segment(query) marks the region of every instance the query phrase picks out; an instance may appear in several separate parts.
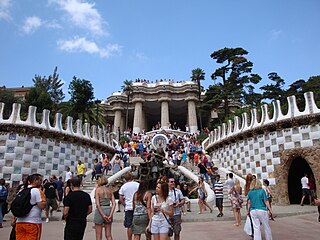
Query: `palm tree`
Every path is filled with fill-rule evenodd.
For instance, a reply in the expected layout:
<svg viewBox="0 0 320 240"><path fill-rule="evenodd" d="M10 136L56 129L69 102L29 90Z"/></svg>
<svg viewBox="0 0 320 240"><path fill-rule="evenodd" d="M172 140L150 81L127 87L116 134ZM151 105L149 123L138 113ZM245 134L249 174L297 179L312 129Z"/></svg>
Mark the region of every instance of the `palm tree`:
<svg viewBox="0 0 320 240"><path fill-rule="evenodd" d="M200 81L205 79L205 73L201 68L197 68L192 70L192 74L191 78L193 82L194 81L197 82L198 88L198 99L200 105L201 97L201 83ZM203 131L202 120L200 109L199 107L198 110L200 125L200 129L201 133Z"/></svg>
<svg viewBox="0 0 320 240"><path fill-rule="evenodd" d="M130 97L131 96L133 92L133 88L134 90L132 83L134 82L131 80L126 80L122 83L125 85L121 86L122 91L127 95L127 99L126 116L126 121L125 130L129 129L128 128L128 112L129 114L128 110Z"/></svg>

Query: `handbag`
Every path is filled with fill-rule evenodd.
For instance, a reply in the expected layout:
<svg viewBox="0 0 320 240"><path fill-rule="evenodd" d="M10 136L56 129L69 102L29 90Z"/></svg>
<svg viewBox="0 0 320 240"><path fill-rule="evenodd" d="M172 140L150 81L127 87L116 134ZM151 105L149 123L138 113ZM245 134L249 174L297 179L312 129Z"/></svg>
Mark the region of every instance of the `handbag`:
<svg viewBox="0 0 320 240"><path fill-rule="evenodd" d="M169 220L166 215L162 212L165 218L169 225L169 229L168 234L169 237L172 237L174 232L174 228L173 224Z"/></svg>

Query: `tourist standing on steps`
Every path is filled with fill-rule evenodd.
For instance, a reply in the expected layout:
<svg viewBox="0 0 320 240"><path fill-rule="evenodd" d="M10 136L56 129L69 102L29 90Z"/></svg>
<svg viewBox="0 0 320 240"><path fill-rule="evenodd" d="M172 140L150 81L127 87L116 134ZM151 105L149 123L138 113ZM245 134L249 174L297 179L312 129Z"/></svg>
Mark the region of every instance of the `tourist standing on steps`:
<svg viewBox="0 0 320 240"><path fill-rule="evenodd" d="M113 174L115 174L121 170L121 161L119 156L117 155L113 162L112 167Z"/></svg>
<svg viewBox="0 0 320 240"><path fill-rule="evenodd" d="M80 179L76 177L70 180L72 191L68 194L64 200L64 218L66 221L64 232L64 240L82 240L84 235L85 230L87 223L87 217L92 211L92 204L90 196L88 193L84 192L80 189Z"/></svg>
<svg viewBox="0 0 320 240"><path fill-rule="evenodd" d="M185 201L185 200L182 193L180 189L175 188L175 182L174 178L169 178L168 182L169 184L169 196L172 200L173 202L174 212L173 217L170 218L170 220L174 227L174 240L178 240L180 239L181 225L182 222L181 215L180 207L184 205Z"/></svg>
<svg viewBox="0 0 320 240"><path fill-rule="evenodd" d="M82 160L78 160L78 163L76 168L77 170L77 176L80 180L81 186L83 186L83 178L85 177L86 169L85 165L80 161Z"/></svg>
<svg viewBox="0 0 320 240"><path fill-rule="evenodd" d="M307 173L304 173L304 177L301 178L302 192L302 196L303 194L300 205L303 206L304 204L304 200L306 196L309 196L310 205L312 205L312 200L310 190L308 177Z"/></svg>
<svg viewBox="0 0 320 240"><path fill-rule="evenodd" d="M134 236L134 240L140 240L142 234L146 234L146 239L151 240L151 236L146 230L147 227L149 222L149 219L151 219L151 201L152 195L148 190L149 181L144 180L140 182L139 187L133 198L133 209L134 209L132 225L132 233Z"/></svg>
<svg viewBox="0 0 320 240"><path fill-rule="evenodd" d="M44 188L44 192L46 199L46 207L45 211L46 221L48 224L49 220L49 210L50 212L50 217L52 217L53 211L56 211L58 207L57 202L59 198L57 187L57 185L54 181L54 175L52 175L51 177L50 175L49 181L45 183ZM51 210L50 208L51 206Z"/></svg>
<svg viewBox="0 0 320 240"><path fill-rule="evenodd" d="M210 210L210 214L211 212L212 214L213 210L208 204L206 201L207 195L207 191L206 191L204 182L202 177L200 175L198 178L198 182L197 187L190 192L190 193L194 191L196 188L198 195L198 200L199 210L199 214L202 214L205 207L208 207Z"/></svg>
<svg viewBox="0 0 320 240"><path fill-rule="evenodd" d="M270 218L272 218L272 212L266 193L262 188L262 186L261 182L257 179L253 179L251 184L249 193L248 194L248 206L249 210L248 215L250 215L252 219L254 231L254 235L253 236L254 240L261 240L262 238L261 229L261 225L263 226L265 234L265 239L268 240L272 240L272 234L271 229L269 225L269 215L270 213ZM269 213L268 215L268 211L269 209Z"/></svg>
<svg viewBox="0 0 320 240"><path fill-rule="evenodd" d="M188 186L186 183L183 185L183 189L182 187L181 191L184 197L185 203L186 205L187 203L187 212L191 212L191 203L189 197L189 191ZM184 206L182 206L182 212L185 214Z"/></svg>
<svg viewBox="0 0 320 240"><path fill-rule="evenodd" d="M108 184L108 182L106 176L104 176L98 180L98 187L97 187L95 192L96 208L93 221L95 224L96 240L102 240L102 235L103 225L105 229L105 235L106 239L111 240L112 240L112 233L111 228L113 220L113 215L115 210L115 206L116 204L112 188L106 184Z"/></svg>
<svg viewBox="0 0 320 240"><path fill-rule="evenodd" d="M58 201L57 212L61 212L60 207L61 203L63 199L64 188L64 184L62 180L62 178L63 177L59 176L58 181L55 182L57 186L58 196Z"/></svg>
<svg viewBox="0 0 320 240"><path fill-rule="evenodd" d="M213 190L215 191L216 201L216 206L218 209L219 211L219 215L218 213L217 217L222 217L223 215L223 184L220 180L220 175L216 175L216 181Z"/></svg>
<svg viewBox="0 0 320 240"><path fill-rule="evenodd" d="M225 184L227 187L228 194L228 198L230 201L232 205L231 198L231 194L229 194L230 190L234 185L233 173L228 173L227 175L227 179L225 183Z"/></svg>
<svg viewBox="0 0 320 240"><path fill-rule="evenodd" d="M68 180L72 178L72 172L70 171L70 167L67 167L66 175L65 176L65 181L64 179L65 183L66 184Z"/></svg>
<svg viewBox="0 0 320 240"><path fill-rule="evenodd" d="M124 185L122 185L119 191L119 202L123 205L124 205L125 216L124 223L124 227L127 228L127 239L130 240L132 239L132 231L131 229L133 217L133 205L132 203L133 197L139 186L139 183L132 181L133 179L131 173L127 173L123 176L126 182Z"/></svg>
<svg viewBox="0 0 320 240"><path fill-rule="evenodd" d="M172 217L174 213L173 203L172 199L168 196L169 190L168 183L164 182L158 182L156 188L156 195L153 196L151 202L152 217L149 221L148 228L147 226L147 231L150 231L152 235L154 240L168 240L169 222L168 224L169 217Z"/></svg>
<svg viewBox="0 0 320 240"><path fill-rule="evenodd" d="M34 205L30 211L26 216L22 217L16 217L16 240L25 240L29 239L40 240L41 236L42 226L42 221L41 217L42 211L46 205L45 197L43 193L40 188L42 181L42 175L38 174L33 174L28 176L25 183L24 188L31 188L31 194L30 205Z"/></svg>
<svg viewBox="0 0 320 240"><path fill-rule="evenodd" d="M241 188L239 179L235 179L234 182L234 186L230 189L229 194L231 194L232 204L232 208L235 219L235 223L234 226L240 226L241 224L241 214L240 209L241 211L243 201L241 197L242 193L242 188Z"/></svg>

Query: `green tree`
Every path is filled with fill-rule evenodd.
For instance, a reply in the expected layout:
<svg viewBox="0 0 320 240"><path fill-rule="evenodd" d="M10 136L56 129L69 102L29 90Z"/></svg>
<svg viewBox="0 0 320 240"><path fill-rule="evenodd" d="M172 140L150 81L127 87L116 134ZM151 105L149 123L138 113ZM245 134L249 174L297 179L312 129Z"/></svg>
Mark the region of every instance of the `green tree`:
<svg viewBox="0 0 320 240"><path fill-rule="evenodd" d="M73 117L75 119L80 119L85 122L85 119L91 123L93 122L94 124L94 118L95 114L92 115L92 110L94 107L94 101L93 103L94 95L93 88L91 82L87 80L77 78L74 76L69 86L69 89L68 93L69 93L71 97L69 101L69 104L71 104L71 110L69 115Z"/></svg>
<svg viewBox="0 0 320 240"><path fill-rule="evenodd" d="M64 94L62 90L63 82L59 79L59 75L57 72L57 67L55 67L53 74L48 76L48 78L45 76L43 77L39 75L35 75L33 79L34 86L30 90L26 98L26 102L27 106L32 105L37 107L39 112L44 109L48 109L55 113L57 111L59 103L64 99Z"/></svg>
<svg viewBox="0 0 320 240"><path fill-rule="evenodd" d="M3 113L3 117L6 119L9 118L12 110L12 106L14 102L15 103L20 102L20 100L14 96L14 92L11 91L6 89L5 87L1 87L0 90L0 102L4 103L5 104Z"/></svg>
<svg viewBox="0 0 320 240"><path fill-rule="evenodd" d="M315 100L318 107L319 109L320 107L320 76L311 76L308 80L302 87L302 91L303 93L308 92L313 92L314 94Z"/></svg>
<svg viewBox="0 0 320 240"><path fill-rule="evenodd" d="M198 89L198 101L200 105L201 99L201 81L205 79L205 73L201 68L197 68L192 70L192 74L191 79L197 83ZM201 111L199 106L198 111L200 125L200 129L201 133L203 131Z"/></svg>
<svg viewBox="0 0 320 240"><path fill-rule="evenodd" d="M134 82L131 80L126 80L122 83L125 85L121 86L122 91L127 95L127 100L126 113L126 117L125 128L127 131L128 127L128 120L129 110L128 112L129 106L130 98L132 94L134 89L132 83Z"/></svg>
<svg viewBox="0 0 320 240"><path fill-rule="evenodd" d="M217 63L224 65L215 70L211 77L214 81L219 78L223 81L218 85L221 91L220 94L222 101L224 105L224 115L228 116L230 111L229 106L230 101L245 102L245 98L247 94L247 87L253 84L257 84L262 79L256 74L250 74L252 70L253 63L249 61L244 57L249 53L242 48L224 48L219 50L212 53L211 58L216 60Z"/></svg>
<svg viewBox="0 0 320 240"><path fill-rule="evenodd" d="M261 87L260 88L263 92L263 99L278 100L282 100L285 95L285 93L284 86L285 82L277 73L273 72L272 72L268 74L268 78L273 82L272 84L268 84Z"/></svg>

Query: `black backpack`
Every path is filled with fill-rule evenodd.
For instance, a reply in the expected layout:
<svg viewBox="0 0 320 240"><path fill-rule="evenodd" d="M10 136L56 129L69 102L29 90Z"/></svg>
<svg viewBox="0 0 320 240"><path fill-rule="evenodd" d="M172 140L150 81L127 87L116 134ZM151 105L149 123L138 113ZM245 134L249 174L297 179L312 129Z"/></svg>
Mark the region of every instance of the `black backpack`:
<svg viewBox="0 0 320 240"><path fill-rule="evenodd" d="M30 202L31 198L31 189L33 188L25 188L18 193L15 198L11 205L11 207L10 209L12 213L15 217L23 217L25 216L31 211L32 207L36 205L37 204L32 205Z"/></svg>

